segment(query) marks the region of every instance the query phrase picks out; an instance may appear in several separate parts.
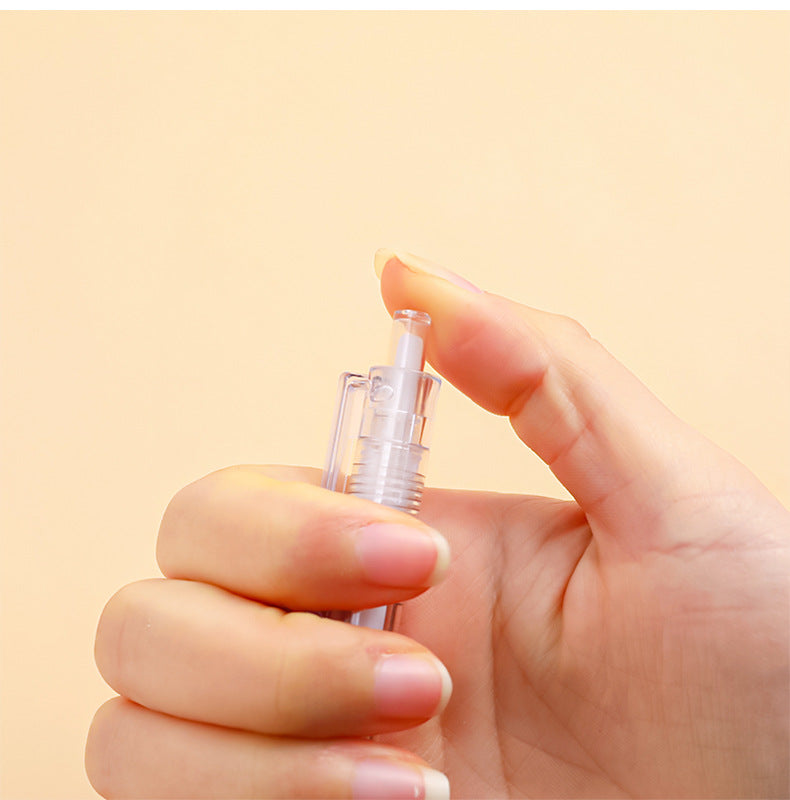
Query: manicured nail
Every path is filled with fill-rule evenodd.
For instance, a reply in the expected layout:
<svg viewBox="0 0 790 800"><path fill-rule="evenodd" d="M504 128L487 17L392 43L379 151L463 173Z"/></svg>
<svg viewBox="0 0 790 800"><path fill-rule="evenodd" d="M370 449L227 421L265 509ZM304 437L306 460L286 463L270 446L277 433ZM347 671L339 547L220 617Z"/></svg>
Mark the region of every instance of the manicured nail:
<svg viewBox="0 0 790 800"><path fill-rule="evenodd" d="M390 260L395 259L410 270L440 278L464 289L477 293L483 292L467 280L453 272L424 258L409 253L382 248L377 251L374 258L374 267L377 275L380 279L385 266Z"/></svg>
<svg viewBox="0 0 790 800"><path fill-rule="evenodd" d="M432 586L444 577L450 562L450 545L443 536L433 529L387 523L373 523L359 530L356 539L356 552L364 574L370 582L387 586L415 587Z"/></svg>
<svg viewBox="0 0 790 800"><path fill-rule="evenodd" d="M366 759L356 763L352 785L352 797L356 800L450 800L449 781L443 773L424 767L379 759Z"/></svg>
<svg viewBox="0 0 790 800"><path fill-rule="evenodd" d="M438 714L445 708L452 692L452 682L448 671L440 661L432 656L411 654L389 654L382 657L376 666L374 682L374 700L376 712L383 717L403 719L429 718Z"/></svg>

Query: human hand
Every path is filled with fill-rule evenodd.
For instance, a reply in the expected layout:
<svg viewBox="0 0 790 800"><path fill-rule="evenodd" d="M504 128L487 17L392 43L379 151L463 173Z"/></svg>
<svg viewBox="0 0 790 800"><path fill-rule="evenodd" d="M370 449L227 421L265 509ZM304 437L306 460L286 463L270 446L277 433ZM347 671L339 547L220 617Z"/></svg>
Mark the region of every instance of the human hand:
<svg viewBox="0 0 790 800"><path fill-rule="evenodd" d="M97 636L97 661L105 678L123 697L100 708L89 736L86 759L91 782L106 796L191 797L439 797L445 786L428 765L449 775L454 796L654 797L787 796L788 790L790 515L744 467L678 420L576 323L483 293L427 263L382 252L377 258L386 305L424 309L434 319L427 354L434 367L481 406L510 417L516 433L546 461L576 501L426 489L419 521L367 502L318 489L318 473L285 468L234 468L206 477L177 494L164 517L157 551L166 579L142 582L123 589L106 607ZM449 537L454 555L445 580L405 605L399 634L356 628L299 610L372 606L411 598L445 575L444 547L427 524ZM374 551L362 531L369 523L405 524L397 557ZM447 683L432 651L453 675L454 694L445 708Z"/></svg>

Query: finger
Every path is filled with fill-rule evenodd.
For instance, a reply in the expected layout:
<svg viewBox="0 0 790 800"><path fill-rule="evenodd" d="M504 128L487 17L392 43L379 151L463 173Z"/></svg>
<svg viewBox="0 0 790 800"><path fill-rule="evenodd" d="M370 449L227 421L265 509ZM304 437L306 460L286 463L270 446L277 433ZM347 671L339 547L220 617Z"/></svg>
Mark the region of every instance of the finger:
<svg viewBox="0 0 790 800"><path fill-rule="evenodd" d="M208 582L271 604L298 610L367 608L393 603L412 597L443 578L450 561L449 545L443 536L412 516L364 500L332 492L293 479L302 473L282 468L235 467L215 472L181 490L170 503L161 522L156 557L165 576ZM305 476L313 480L318 476L313 471Z"/></svg>
<svg viewBox="0 0 790 800"><path fill-rule="evenodd" d="M424 798L432 800L449 797L449 785L445 776L406 751L366 741L345 740L316 742L270 737L183 720L153 712L118 697L103 705L94 717L87 739L85 763L89 779L101 796L117 798L355 798Z"/></svg>
<svg viewBox="0 0 790 800"><path fill-rule="evenodd" d="M118 592L107 604L98 626L95 654L100 673L116 692L150 709L188 719L270 734L310 737L366 735L412 727L442 712L449 698L452 684L445 668L427 649L399 634L371 630L301 612L287 613L237 596L216 587L191 581L155 579L131 584Z"/></svg>
<svg viewBox="0 0 790 800"><path fill-rule="evenodd" d="M375 257L384 300L390 312L400 308L416 308L428 312L433 322L426 353L435 367L462 391L489 411L509 416L516 432L550 467L601 531L627 532L632 539L637 529L646 541L661 528L653 524L678 498L713 489L733 464L722 470L722 452L679 420L629 372L572 320L532 309L480 291L448 271L410 255L379 251ZM739 481L745 471L738 465Z"/></svg>

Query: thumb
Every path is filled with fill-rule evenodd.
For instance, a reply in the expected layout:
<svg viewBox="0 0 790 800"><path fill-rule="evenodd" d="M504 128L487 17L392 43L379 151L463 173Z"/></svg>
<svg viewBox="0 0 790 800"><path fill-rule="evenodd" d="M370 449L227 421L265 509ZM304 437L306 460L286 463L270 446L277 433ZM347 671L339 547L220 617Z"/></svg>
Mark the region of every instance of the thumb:
<svg viewBox="0 0 790 800"><path fill-rule="evenodd" d="M517 435L543 459L578 502L597 531L616 534L627 531L629 541L651 547L664 528L660 521L679 501L719 490L736 475L741 484L744 476L757 483L742 466L674 416L649 390L572 319L536 310L479 290L455 274L411 254L379 250L375 260L383 298L390 313L403 307L426 311L433 320L427 344L427 356L438 372L485 409L509 417Z"/></svg>

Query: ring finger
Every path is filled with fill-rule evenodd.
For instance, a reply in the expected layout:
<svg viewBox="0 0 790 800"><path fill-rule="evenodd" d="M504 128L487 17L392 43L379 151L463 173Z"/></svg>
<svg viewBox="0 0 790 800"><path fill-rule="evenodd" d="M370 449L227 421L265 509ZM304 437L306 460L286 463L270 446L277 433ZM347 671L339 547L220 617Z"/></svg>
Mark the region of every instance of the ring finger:
<svg viewBox="0 0 790 800"><path fill-rule="evenodd" d="M177 719L149 710L118 697L99 708L89 732L86 753L86 771L95 789L106 798L208 798L225 797L248 798L352 798L364 800L371 798L423 798L433 800L450 797L446 778L406 751L366 741L344 740L321 742L277 738Z"/></svg>

